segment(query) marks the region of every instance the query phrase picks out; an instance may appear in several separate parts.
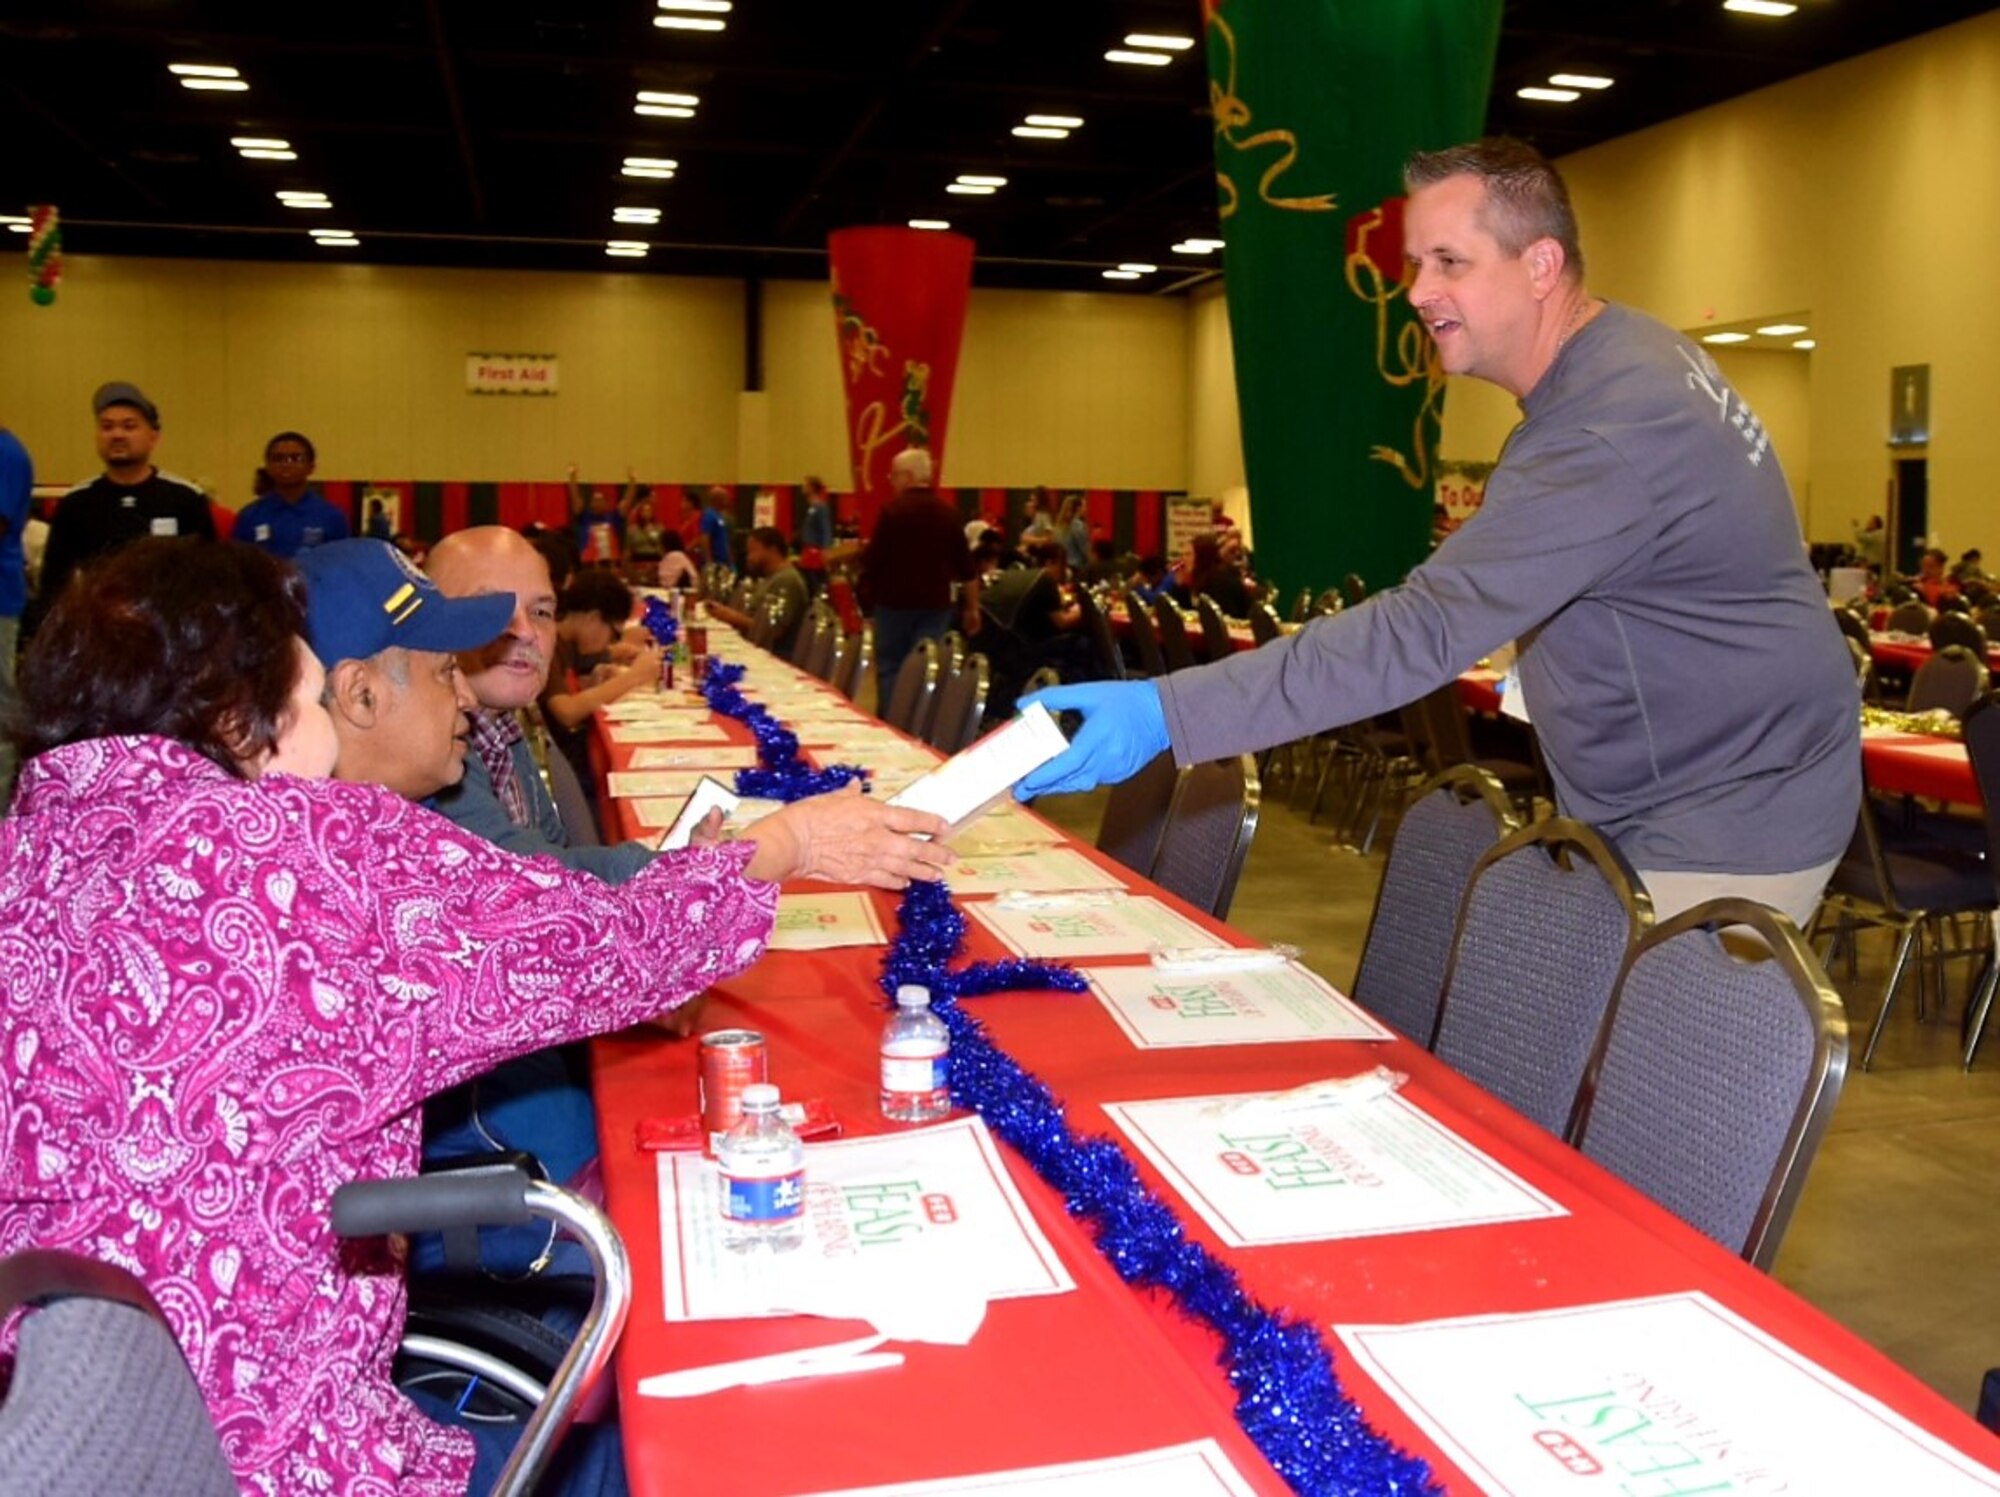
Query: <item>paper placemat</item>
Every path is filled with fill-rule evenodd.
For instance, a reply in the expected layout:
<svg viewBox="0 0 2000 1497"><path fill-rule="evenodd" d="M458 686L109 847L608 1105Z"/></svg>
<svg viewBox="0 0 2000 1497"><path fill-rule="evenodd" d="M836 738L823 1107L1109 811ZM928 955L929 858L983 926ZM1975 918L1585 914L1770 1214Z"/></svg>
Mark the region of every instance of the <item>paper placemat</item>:
<svg viewBox="0 0 2000 1497"><path fill-rule="evenodd" d="M1085 969L1093 992L1134 1044L1141 1049L1337 1040L1387 1041L1393 1032L1308 970L1290 961L1283 966L1260 971L1168 976L1146 966Z"/></svg>
<svg viewBox="0 0 2000 1497"><path fill-rule="evenodd" d="M1069 847L1053 846L1007 855L962 857L946 871L946 881L956 894L999 893L1011 890L1036 891L1124 887L1123 880Z"/></svg>
<svg viewBox="0 0 2000 1497"><path fill-rule="evenodd" d="M831 893L782 893L779 898L775 927L768 949L802 951L886 945L887 939L873 898L861 892L835 892Z"/></svg>
<svg viewBox="0 0 2000 1497"><path fill-rule="evenodd" d="M711 770L755 767L759 761L755 746L727 744L723 745L668 748L639 748L630 756L628 771L668 770L682 768L691 768Z"/></svg>
<svg viewBox="0 0 2000 1497"><path fill-rule="evenodd" d="M968 902L966 913L990 930L1016 955L1041 960L1080 959L1125 955L1144 956L1158 948L1197 947L1213 944L1212 934L1151 896L1134 895L1103 903L1080 903L1065 908L1008 909L993 901Z"/></svg>

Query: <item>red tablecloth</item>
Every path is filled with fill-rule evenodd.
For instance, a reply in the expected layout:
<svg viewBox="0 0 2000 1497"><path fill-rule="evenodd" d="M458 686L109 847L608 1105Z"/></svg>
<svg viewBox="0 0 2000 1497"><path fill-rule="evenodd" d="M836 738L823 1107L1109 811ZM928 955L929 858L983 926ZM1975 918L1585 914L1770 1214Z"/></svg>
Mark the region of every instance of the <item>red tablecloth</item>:
<svg viewBox="0 0 2000 1497"><path fill-rule="evenodd" d="M1933 647L1926 641L1894 640L1885 635L1871 635L1869 650L1872 659L1877 668L1889 668L1906 674L1912 673L1932 657ZM1989 668L2000 671L2000 644L1989 644L1988 655Z"/></svg>
<svg viewBox="0 0 2000 1497"><path fill-rule="evenodd" d="M1865 777L1871 789L1888 794L1902 794L1967 805L1983 803L1964 742L1914 734L1867 734L1863 736L1862 747Z"/></svg>
<svg viewBox="0 0 2000 1497"><path fill-rule="evenodd" d="M663 1402L636 1397L635 1381L651 1373L846 1339L866 1327L800 1320L664 1324L654 1159L634 1146L639 1120L693 1109L695 1047L647 1033L602 1040L595 1049L607 1192L632 1254L638 1295L618 1365L629 1462L638 1492L796 1493L1108 1456L1212 1436L1259 1492L1284 1487L1234 1427L1214 1340L1156 1297L1132 1292L1107 1269L1051 1191L1009 1153L1009 1165L1032 1211L1079 1285L1075 1294L997 1303L969 1348L908 1347L905 1368ZM1407 1042L1290 1044L1138 1051L1092 998L1028 992L978 1001L994 1039L1063 1097L1079 1130L1112 1133L1103 1102L1285 1087L1386 1063L1409 1075L1405 1096L1570 1211L1556 1220L1246 1250L1226 1250L1146 1162L1138 1168L1197 1238L1228 1259L1256 1295L1320 1323L1412 1321L1485 1312L1519 1311L1697 1289L1983 1462L2000 1460L1990 1435L1887 1358ZM854 1134L878 1132L876 1042L883 1016L877 949L774 954L712 994L702 1028L748 1023L768 1037L774 1076L789 1096L826 1099ZM1344 1384L1379 1430L1432 1459L1449 1490L1474 1490L1384 1392L1340 1358ZM1000 957L1000 945L974 924L968 954ZM885 928L893 930L894 899L878 895ZM1241 940L1209 920L1221 940Z"/></svg>

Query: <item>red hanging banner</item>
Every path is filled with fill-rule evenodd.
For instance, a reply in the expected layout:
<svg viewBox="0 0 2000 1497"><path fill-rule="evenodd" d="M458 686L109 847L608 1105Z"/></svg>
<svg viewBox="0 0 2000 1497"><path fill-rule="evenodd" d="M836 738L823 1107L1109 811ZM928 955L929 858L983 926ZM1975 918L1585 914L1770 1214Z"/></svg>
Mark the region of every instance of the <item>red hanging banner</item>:
<svg viewBox="0 0 2000 1497"><path fill-rule="evenodd" d="M896 453L907 447L929 448L934 460L934 483L942 481L946 431L970 288L973 241L955 233L887 227L840 229L829 236L833 304L845 395L851 463L865 529L878 502L888 496L887 470Z"/></svg>

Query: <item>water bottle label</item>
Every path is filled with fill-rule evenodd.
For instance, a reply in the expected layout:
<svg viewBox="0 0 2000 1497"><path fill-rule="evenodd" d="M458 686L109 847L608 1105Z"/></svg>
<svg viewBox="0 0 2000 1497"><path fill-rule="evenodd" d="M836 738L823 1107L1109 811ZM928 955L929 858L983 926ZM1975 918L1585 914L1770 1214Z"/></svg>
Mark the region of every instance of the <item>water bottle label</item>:
<svg viewBox="0 0 2000 1497"><path fill-rule="evenodd" d="M803 1210L803 1171L796 1171L788 1174L762 1178L723 1177L723 1216L733 1222L767 1223L788 1221L799 1217Z"/></svg>
<svg viewBox="0 0 2000 1497"><path fill-rule="evenodd" d="M882 1089L887 1092L924 1094L947 1089L949 1084L949 1054L914 1057L883 1054L881 1058Z"/></svg>

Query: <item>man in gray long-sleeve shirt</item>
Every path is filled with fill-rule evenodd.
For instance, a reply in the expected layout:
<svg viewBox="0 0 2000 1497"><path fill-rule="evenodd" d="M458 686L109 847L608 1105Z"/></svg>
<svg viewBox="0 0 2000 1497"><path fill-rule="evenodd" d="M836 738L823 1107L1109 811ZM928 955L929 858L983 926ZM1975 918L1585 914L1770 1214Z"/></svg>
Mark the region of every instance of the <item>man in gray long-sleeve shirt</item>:
<svg viewBox="0 0 2000 1497"><path fill-rule="evenodd" d="M1760 899L1804 922L1851 834L1860 793L1857 689L1846 651L1810 568L1785 482L1762 426L1701 348L1647 317L1589 296L1566 193L1552 166L1516 142L1484 142L1413 161L1406 224L1411 304L1434 337L1443 369L1494 381L1521 400L1524 416L1488 481L1482 510L1398 587L1257 652L1151 683L1058 689L1042 699L1087 714L1072 750L1022 784L1024 795L1076 789L1129 773L1169 743L1183 765L1246 751L1387 711L1439 687L1508 640L1520 640L1520 681L1564 810L1606 832L1643 877L1661 916L1725 892Z"/></svg>

